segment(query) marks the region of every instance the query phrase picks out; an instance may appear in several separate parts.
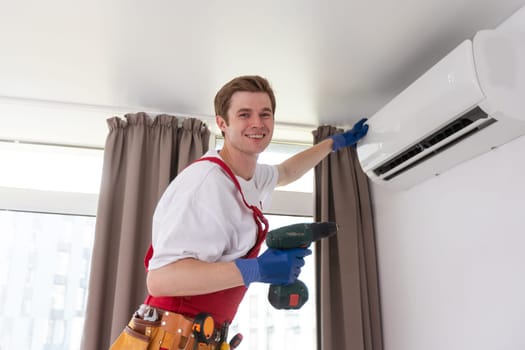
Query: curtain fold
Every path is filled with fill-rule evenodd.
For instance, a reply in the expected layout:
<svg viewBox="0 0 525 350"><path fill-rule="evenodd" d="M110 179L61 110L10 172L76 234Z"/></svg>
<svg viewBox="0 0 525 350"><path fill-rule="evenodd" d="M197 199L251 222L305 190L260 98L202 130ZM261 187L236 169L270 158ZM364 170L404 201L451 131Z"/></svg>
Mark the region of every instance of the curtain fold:
<svg viewBox="0 0 525 350"><path fill-rule="evenodd" d="M146 275L143 264L143 258L151 240L152 216L157 202L170 181L187 165L204 154L208 149L210 131L203 122L193 118L184 119L180 126L177 117L166 115L160 115L153 118L144 113L126 114L124 119L116 117L107 120L109 131L105 144L103 170L98 206L88 294L87 308L81 349L86 350L94 350L107 349L128 322L133 312L143 301L146 295Z"/></svg>
<svg viewBox="0 0 525 350"><path fill-rule="evenodd" d="M339 227L337 236L316 242L316 268L318 331L318 350L338 349L343 350L383 350L379 289L376 252L371 202L367 178L360 168L355 149L349 147L331 154L315 167L315 221L336 221ZM315 144L336 133L343 131L331 126L322 126L313 131Z"/></svg>

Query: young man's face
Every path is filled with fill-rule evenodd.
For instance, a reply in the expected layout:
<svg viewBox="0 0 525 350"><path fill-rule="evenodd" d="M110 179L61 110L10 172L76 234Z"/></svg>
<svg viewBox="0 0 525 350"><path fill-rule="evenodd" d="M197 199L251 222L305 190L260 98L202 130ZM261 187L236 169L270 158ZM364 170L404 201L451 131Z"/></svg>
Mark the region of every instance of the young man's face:
<svg viewBox="0 0 525 350"><path fill-rule="evenodd" d="M232 95L228 112L228 124L221 116L217 116L217 123L220 129L224 132L225 144L228 143L233 148L244 153L257 155L266 149L270 142L273 134L274 124L274 117L270 99L266 93L260 92L237 92Z"/></svg>

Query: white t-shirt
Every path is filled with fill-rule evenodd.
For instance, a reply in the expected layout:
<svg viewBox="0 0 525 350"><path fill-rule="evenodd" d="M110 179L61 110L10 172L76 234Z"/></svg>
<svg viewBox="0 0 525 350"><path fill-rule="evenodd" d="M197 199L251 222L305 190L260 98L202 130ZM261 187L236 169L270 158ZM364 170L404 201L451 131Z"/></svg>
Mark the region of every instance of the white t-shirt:
<svg viewBox="0 0 525 350"><path fill-rule="evenodd" d="M232 261L243 256L252 248L256 241L257 227L251 210L245 206L240 193L231 179L220 166L209 161L200 161L192 164L185 169L171 182L158 203L153 218L152 235L153 255L149 263L149 269L156 269L184 258L193 258L207 262ZM257 164L255 174L250 181L237 177L247 202L261 209L268 204L278 180L278 171L276 166ZM220 157L215 150L210 150L204 157Z"/></svg>

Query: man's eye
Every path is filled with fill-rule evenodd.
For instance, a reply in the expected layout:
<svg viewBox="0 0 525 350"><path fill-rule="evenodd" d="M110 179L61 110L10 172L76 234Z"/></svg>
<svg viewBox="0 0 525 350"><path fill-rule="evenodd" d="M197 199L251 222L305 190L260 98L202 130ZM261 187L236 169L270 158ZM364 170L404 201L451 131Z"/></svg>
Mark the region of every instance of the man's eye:
<svg viewBox="0 0 525 350"><path fill-rule="evenodd" d="M242 113L238 115L242 118L246 118L249 117L249 114L247 113Z"/></svg>
<svg viewBox="0 0 525 350"><path fill-rule="evenodd" d="M270 113L264 113L260 116L263 118L271 118L272 116L272 114Z"/></svg>

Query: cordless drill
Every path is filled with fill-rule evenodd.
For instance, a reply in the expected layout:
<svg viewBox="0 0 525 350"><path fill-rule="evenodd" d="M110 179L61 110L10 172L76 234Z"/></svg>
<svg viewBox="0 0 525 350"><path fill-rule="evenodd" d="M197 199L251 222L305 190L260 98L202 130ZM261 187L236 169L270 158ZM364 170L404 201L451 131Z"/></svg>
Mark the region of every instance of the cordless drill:
<svg viewBox="0 0 525 350"><path fill-rule="evenodd" d="M269 248L280 249L287 249L304 247L308 247L311 243L336 234L338 228L336 223L332 222L322 222L318 223L307 223L293 224L269 231L267 235L266 243ZM299 309L305 304L308 299L308 290L305 284L297 279L294 283L286 285L280 285L274 284L270 285L268 296L268 300L273 307L277 309Z"/></svg>

